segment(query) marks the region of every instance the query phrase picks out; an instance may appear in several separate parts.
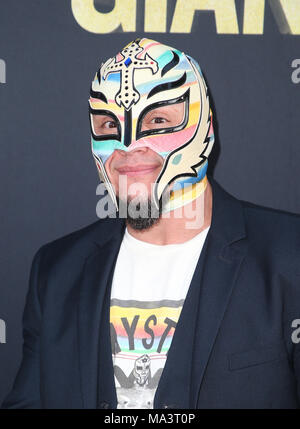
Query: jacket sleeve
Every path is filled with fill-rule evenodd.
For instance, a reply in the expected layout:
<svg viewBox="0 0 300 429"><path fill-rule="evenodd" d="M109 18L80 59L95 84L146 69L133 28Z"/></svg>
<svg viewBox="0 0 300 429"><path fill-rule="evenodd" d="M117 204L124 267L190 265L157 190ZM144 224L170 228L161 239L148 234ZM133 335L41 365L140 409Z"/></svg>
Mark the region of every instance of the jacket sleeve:
<svg viewBox="0 0 300 429"><path fill-rule="evenodd" d="M36 409L41 408L40 387L40 335L42 315L41 314L41 308L38 293L40 278L42 253L44 246L36 254L33 260L31 268L28 293L27 294L25 307L23 315L23 355L20 367L16 376L12 389L4 401L1 408L32 408Z"/></svg>

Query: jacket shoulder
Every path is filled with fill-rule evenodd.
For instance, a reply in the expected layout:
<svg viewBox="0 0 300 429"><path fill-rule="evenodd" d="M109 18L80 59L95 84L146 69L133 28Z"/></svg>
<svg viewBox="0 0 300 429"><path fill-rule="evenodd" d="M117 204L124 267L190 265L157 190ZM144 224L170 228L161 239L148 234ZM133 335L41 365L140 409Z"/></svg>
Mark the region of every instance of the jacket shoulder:
<svg viewBox="0 0 300 429"><path fill-rule="evenodd" d="M76 263L76 261L82 260L87 257L103 243L104 243L114 234L115 234L122 229L122 221L116 218L105 218L95 222L45 244L39 249L36 255L41 255L44 262L47 266L47 271L55 264L62 262Z"/></svg>
<svg viewBox="0 0 300 429"><path fill-rule="evenodd" d="M285 253L300 253L300 215L295 213L290 213L282 210L274 209L258 205L245 201L240 201L243 207L244 211L248 236L257 242L265 243L268 246L275 250L281 251Z"/></svg>

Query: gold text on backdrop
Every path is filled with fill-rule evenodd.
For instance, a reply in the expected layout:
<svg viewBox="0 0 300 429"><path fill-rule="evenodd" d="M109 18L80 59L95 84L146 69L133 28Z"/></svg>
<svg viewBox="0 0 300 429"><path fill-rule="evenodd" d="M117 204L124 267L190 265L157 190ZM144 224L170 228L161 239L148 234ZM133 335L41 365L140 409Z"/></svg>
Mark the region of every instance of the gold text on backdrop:
<svg viewBox="0 0 300 429"><path fill-rule="evenodd" d="M194 16L198 11L214 13L217 34L253 34L262 35L264 31L264 21L266 0L244 0L243 19L243 27L239 28L236 6L236 0L177 0L169 33L191 33L193 22L198 18ZM102 13L96 9L94 0L71 0L71 6L74 17L80 26L91 33L106 34L114 31L123 32L136 32L137 9L142 4L136 0L115 0L114 8L109 13ZM300 0L267 0L279 30L283 34L300 35ZM167 33L168 0L145 0L144 31L155 33Z"/></svg>

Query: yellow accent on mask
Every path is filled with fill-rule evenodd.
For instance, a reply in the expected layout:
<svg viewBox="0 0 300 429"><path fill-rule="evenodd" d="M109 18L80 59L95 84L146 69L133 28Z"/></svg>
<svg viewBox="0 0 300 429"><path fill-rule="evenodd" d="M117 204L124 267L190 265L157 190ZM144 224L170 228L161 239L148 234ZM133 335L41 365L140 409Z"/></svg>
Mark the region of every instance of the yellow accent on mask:
<svg viewBox="0 0 300 429"><path fill-rule="evenodd" d="M169 200L163 208L162 213L167 213L171 211L175 210L180 207L184 206L190 203L199 197L204 192L206 188L208 183L207 176L205 176L201 181L182 188L175 191L171 191Z"/></svg>

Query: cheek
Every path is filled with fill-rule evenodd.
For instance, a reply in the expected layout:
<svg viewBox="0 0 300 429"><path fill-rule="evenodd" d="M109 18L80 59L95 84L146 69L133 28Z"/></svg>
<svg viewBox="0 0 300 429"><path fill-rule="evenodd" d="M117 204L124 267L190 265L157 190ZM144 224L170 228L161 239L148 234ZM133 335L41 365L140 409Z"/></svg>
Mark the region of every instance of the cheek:
<svg viewBox="0 0 300 429"><path fill-rule="evenodd" d="M196 124L191 126L183 130L169 134L156 135L144 137L138 140L133 142L130 146L130 150L132 150L141 147L148 147L154 151L158 153L169 152L174 150L178 148L187 142L192 138L195 133L196 129Z"/></svg>
<svg viewBox="0 0 300 429"><path fill-rule="evenodd" d="M91 148L94 155L95 155L102 160L102 161L105 166L107 162L110 158L116 149L124 150L124 147L121 142L120 142L116 140L111 140L103 141L101 140L99 141L92 139Z"/></svg>

